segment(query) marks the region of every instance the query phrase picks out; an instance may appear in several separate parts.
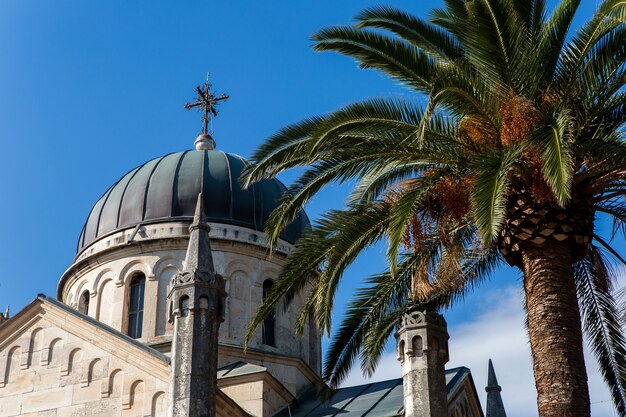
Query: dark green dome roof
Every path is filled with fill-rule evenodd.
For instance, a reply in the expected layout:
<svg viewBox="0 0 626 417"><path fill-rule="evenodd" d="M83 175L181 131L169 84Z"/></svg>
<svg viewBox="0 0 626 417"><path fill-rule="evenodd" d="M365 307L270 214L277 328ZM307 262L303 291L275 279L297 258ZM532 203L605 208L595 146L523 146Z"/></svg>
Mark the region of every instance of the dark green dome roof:
<svg viewBox="0 0 626 417"><path fill-rule="evenodd" d="M110 188L94 205L80 235L77 249L78 253L95 241L115 231L132 227L140 223L147 223L192 220L198 195L202 190L207 221L241 226L263 231L266 221L286 188L278 179L263 180L243 190L239 184L239 177L247 161L240 156L213 150L194 150L171 154L151 160L129 172ZM309 225L308 217L303 211L297 219L284 230L280 237L293 244Z"/></svg>

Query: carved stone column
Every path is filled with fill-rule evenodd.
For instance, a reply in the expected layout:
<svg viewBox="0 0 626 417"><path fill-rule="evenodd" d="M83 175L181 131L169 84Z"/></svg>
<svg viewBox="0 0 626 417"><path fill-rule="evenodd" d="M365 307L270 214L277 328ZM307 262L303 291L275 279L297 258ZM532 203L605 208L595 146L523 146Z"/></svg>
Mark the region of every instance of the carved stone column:
<svg viewBox="0 0 626 417"><path fill-rule="evenodd" d="M397 344L397 358L401 362L403 374L404 403L405 417L448 417L448 407L444 365L449 361L447 324L443 316L433 311L417 309L413 307L403 315L396 334Z"/></svg>
<svg viewBox="0 0 626 417"><path fill-rule="evenodd" d="M170 411L172 417L216 417L218 333L220 324L224 319L224 302L226 296L223 277L215 273L209 238L209 226L205 220L201 193L198 198L194 220L190 228L190 238L183 272L174 276L169 287L168 298L174 324L174 333L172 349Z"/></svg>

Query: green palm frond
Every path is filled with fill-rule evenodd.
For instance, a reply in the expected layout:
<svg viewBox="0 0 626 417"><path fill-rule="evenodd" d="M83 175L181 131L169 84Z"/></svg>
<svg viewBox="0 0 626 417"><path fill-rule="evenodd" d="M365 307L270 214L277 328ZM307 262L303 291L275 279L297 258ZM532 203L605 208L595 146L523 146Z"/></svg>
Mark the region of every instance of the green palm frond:
<svg viewBox="0 0 626 417"><path fill-rule="evenodd" d="M402 261L397 268L397 273L392 275L388 272L370 277L366 282L368 286L356 292L354 298L346 309L346 313L329 347L324 366L323 377L332 388L338 386L348 373L357 357L364 347L364 343L370 334L377 333L380 338L386 341L394 328L388 326L389 322L394 322L404 309L409 295L412 270L420 259L420 255L413 254ZM381 324L386 330L381 332ZM370 350L375 347L370 343Z"/></svg>
<svg viewBox="0 0 626 417"><path fill-rule="evenodd" d="M572 22L580 4L580 0L565 0L559 4L552 14L542 27L539 35L538 56L537 61L543 65L544 75L544 80L548 81L552 80L568 33Z"/></svg>
<svg viewBox="0 0 626 417"><path fill-rule="evenodd" d="M522 153L522 146L513 145L507 149L494 151L490 154L484 155L474 161L475 180L471 192L472 201L474 208L474 215L476 224L483 241L490 242L498 235L506 214L505 207L511 174Z"/></svg>
<svg viewBox="0 0 626 417"><path fill-rule="evenodd" d="M546 7L545 0L513 0L512 3L513 7L517 12L517 14L528 32L533 33L537 32L543 24L545 16L545 9Z"/></svg>
<svg viewBox="0 0 626 417"><path fill-rule="evenodd" d="M583 328L590 340L592 348L599 362L604 379L610 389L617 412L623 415L626 411L626 340L621 332L620 315L615 302L611 294L611 273L607 268L605 261L597 248L592 247L587 258L574 265L574 274L583 320Z"/></svg>
<svg viewBox="0 0 626 417"><path fill-rule="evenodd" d="M433 25L403 11L390 6L378 6L362 10L356 17L357 23L357 28L374 28L383 29L395 34L426 53L434 55L441 59L454 61L463 58L463 50L456 39L447 32Z"/></svg>
<svg viewBox="0 0 626 417"><path fill-rule="evenodd" d="M582 91L588 91L587 100L592 101L606 99L611 97L621 89L626 81L624 74L624 65L626 61L626 23L609 33L597 42L593 49L590 52L580 71L580 87Z"/></svg>
<svg viewBox="0 0 626 417"><path fill-rule="evenodd" d="M347 204L351 205L363 203L377 199L386 193L392 186L401 182L419 177L421 173L430 168L437 167L441 167L441 164L434 162L431 163L424 161L409 163L398 161L390 164L379 170L370 172L363 176L360 180L354 187L347 200Z"/></svg>
<svg viewBox="0 0 626 417"><path fill-rule="evenodd" d="M326 118L322 117L313 117L303 121L293 124L282 129L271 137L253 153L251 159L254 163L247 166L244 170L240 181L244 187L248 187L251 183L256 182L264 178L273 178L279 173L291 168L309 163L310 147L310 133Z"/></svg>
<svg viewBox="0 0 626 417"><path fill-rule="evenodd" d="M607 214L607 215L611 216L612 222L612 239L619 233L626 236L626 202L623 197L621 200L613 199L597 202L595 207L596 211Z"/></svg>
<svg viewBox="0 0 626 417"><path fill-rule="evenodd" d="M576 81L576 77L585 61L598 42L617 28L624 24L626 13L626 5L623 0L605 0L601 4L593 16L567 43L559 60L558 67L555 78L560 86L566 91Z"/></svg>
<svg viewBox="0 0 626 417"><path fill-rule="evenodd" d="M441 240L435 238L429 242L425 251L403 255L395 269L396 273L386 272L372 276L365 280L366 286L356 291L354 297L347 308L343 319L331 342L324 366L324 378L332 388L338 386L347 375L355 361L360 358L362 372L366 375L372 375L400 316L404 312L409 299L413 272L425 258L433 259L434 275L442 277L449 273L439 270L440 266L446 264L440 262L436 254L441 253L443 248ZM457 252L449 251L461 266L461 270L457 272L461 280L452 291L449 287L449 282L433 281L434 291L432 298L428 303L431 307L440 306L450 306L461 298L463 294L490 276L497 268L501 261L497 250L480 248L471 244L472 230L459 230L452 239L464 249Z"/></svg>
<svg viewBox="0 0 626 417"><path fill-rule="evenodd" d="M546 125L535 130L529 137L530 141L540 149L541 155L542 170L544 177L557 199L557 201L563 208L568 203L571 193L571 187L574 169L571 150L571 128L572 120L566 109L555 115L554 120L549 121Z"/></svg>
<svg viewBox="0 0 626 417"><path fill-rule="evenodd" d="M364 249L374 244L382 238L393 215L391 211L392 206L384 202L378 202L374 204L365 204L343 210L334 210L327 213L308 231L299 239L282 270L278 281L272 288L271 294L264 302L249 326L246 343L266 316L281 304L285 310L296 295L309 285L311 289L308 297L314 301L307 302L311 309L304 314L313 313L320 327L329 332L331 326L330 313L336 288L345 268L353 262ZM329 303L324 305L330 299Z"/></svg>
<svg viewBox="0 0 626 417"><path fill-rule="evenodd" d="M467 33L467 27L470 13L469 13L466 0L444 0L445 8L437 9L433 9L431 13L431 17L430 21L434 24L448 31L460 40L464 40Z"/></svg>
<svg viewBox="0 0 626 417"><path fill-rule="evenodd" d="M512 10L504 10L496 4L500 0L479 0L471 2L468 6L471 10L471 25L465 38L465 42L468 52L468 59L482 75L496 85L502 86L509 85L512 80L512 72L510 56L512 52L513 45L514 27L521 29L515 22L516 16L512 15Z"/></svg>
<svg viewBox="0 0 626 417"><path fill-rule="evenodd" d="M380 35L372 31L362 30L350 27L332 27L320 31L313 36L315 43L314 47L316 51L335 51L354 58L360 63L361 67L380 70L395 79L419 91L427 91L430 87L432 75L436 73L438 65L436 60L430 55L405 42Z"/></svg>
<svg viewBox="0 0 626 417"><path fill-rule="evenodd" d="M408 180L403 183L404 188L394 191L390 196L394 199L391 203L394 215L389 225L388 234L388 241L387 256L391 271L393 274L403 239L406 234L407 227L410 220L416 213L420 207L420 201L431 189L434 184L443 176L447 173L445 170L438 170L435 174L428 177L417 180Z"/></svg>

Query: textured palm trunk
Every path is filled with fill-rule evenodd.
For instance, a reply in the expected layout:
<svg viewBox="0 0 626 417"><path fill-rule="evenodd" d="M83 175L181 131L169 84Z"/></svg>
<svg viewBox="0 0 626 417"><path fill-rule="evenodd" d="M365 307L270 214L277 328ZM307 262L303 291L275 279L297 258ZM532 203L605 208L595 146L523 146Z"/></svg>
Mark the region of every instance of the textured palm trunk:
<svg viewBox="0 0 626 417"><path fill-rule="evenodd" d="M590 405L581 331L581 322L573 278L571 250L569 244L552 242L551 244L538 246L533 244L524 245L521 251L528 320L528 329L533 361L534 374L538 396L539 417L590 417Z"/></svg>

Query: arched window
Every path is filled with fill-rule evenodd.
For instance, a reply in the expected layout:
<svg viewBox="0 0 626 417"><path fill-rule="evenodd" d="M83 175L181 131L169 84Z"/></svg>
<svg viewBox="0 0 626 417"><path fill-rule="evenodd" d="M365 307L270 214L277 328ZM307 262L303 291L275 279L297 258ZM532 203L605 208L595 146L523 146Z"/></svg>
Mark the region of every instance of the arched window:
<svg viewBox="0 0 626 417"><path fill-rule="evenodd" d="M142 334L143 311L144 303L145 275L142 273L136 273L133 277L130 284L130 293L128 317L128 335L133 338L140 338Z"/></svg>
<svg viewBox="0 0 626 417"><path fill-rule="evenodd" d="M189 314L189 298L190 297L184 296L180 299L180 309L179 307L181 317L187 317Z"/></svg>
<svg viewBox="0 0 626 417"><path fill-rule="evenodd" d="M262 343L266 345L272 346L276 347L275 340L275 313L271 312L265 319L263 322L262 331ZM269 280L263 281L263 300L265 301L269 295L274 281Z"/></svg>
<svg viewBox="0 0 626 417"><path fill-rule="evenodd" d="M90 295L89 291L84 291L81 295L79 299L78 306L78 311L82 313L87 315L89 311L89 307Z"/></svg>

